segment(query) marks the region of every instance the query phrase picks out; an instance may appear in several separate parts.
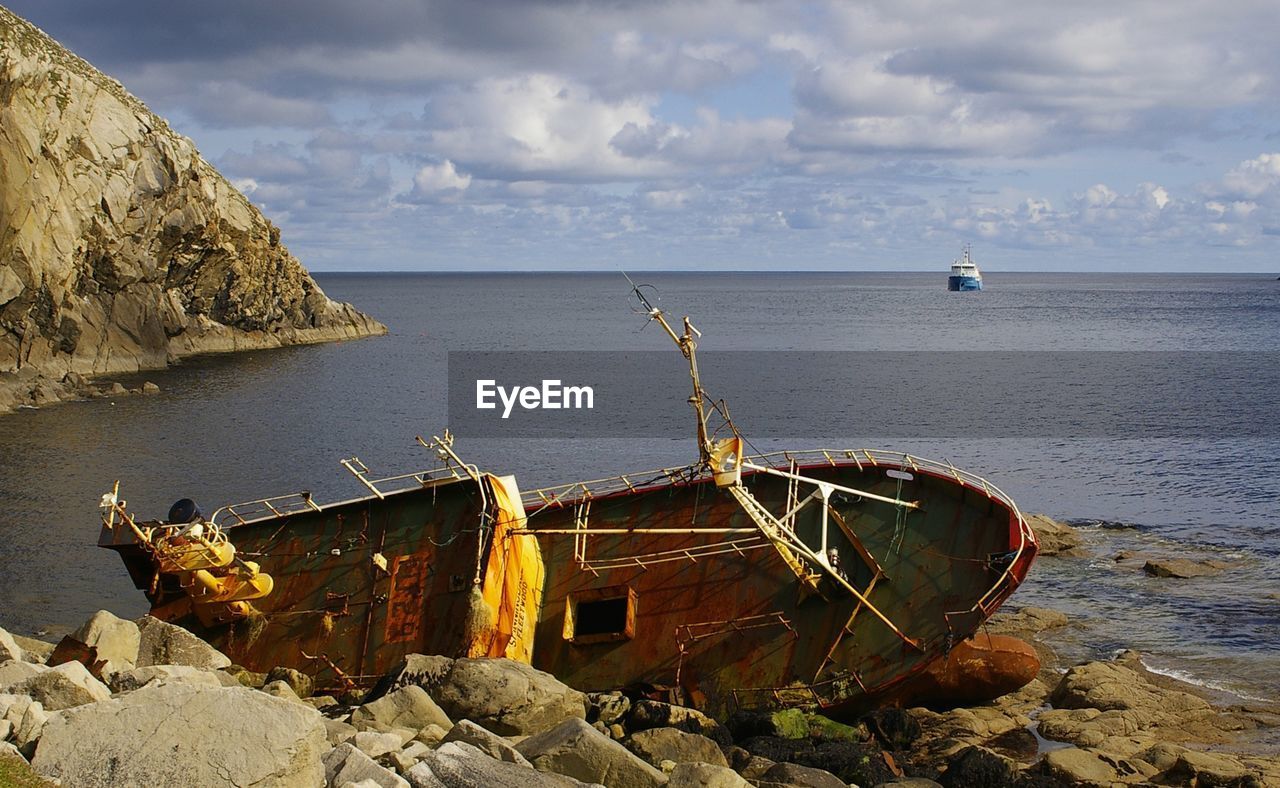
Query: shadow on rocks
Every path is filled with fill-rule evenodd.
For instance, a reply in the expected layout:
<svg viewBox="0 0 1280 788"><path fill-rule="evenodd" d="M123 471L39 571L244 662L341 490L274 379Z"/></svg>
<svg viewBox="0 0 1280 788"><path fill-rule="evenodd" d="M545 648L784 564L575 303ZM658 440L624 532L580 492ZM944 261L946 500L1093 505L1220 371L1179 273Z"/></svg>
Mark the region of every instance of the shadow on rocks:
<svg viewBox="0 0 1280 788"><path fill-rule="evenodd" d="M876 745L846 741L817 741L810 739L790 739L772 736L755 736L742 741L739 745L752 754L780 763L785 762L829 771L844 782L860 785L875 785L893 780L897 777L887 765L882 751Z"/></svg>

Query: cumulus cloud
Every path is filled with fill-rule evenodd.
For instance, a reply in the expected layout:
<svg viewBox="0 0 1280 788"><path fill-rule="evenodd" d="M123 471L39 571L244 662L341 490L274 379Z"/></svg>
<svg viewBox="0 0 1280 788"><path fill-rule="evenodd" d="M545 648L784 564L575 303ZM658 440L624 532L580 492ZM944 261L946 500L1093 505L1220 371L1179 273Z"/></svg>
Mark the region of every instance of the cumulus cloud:
<svg viewBox="0 0 1280 788"><path fill-rule="evenodd" d="M1011 250L1101 249L1159 245L1193 256L1195 245L1269 250L1280 223L1280 154L1270 153L1280 56L1271 39L1280 19L1276 3L1116 3L898 2L784 4L715 0L697 4L499 0L479 6L460 0L391 0L365 7L335 0L185 4L9 1L10 6L110 73L167 116L283 225L295 251L337 257L372 238L419 253L426 232L443 260L500 258L521 249L556 266L566 244L596 257L661 253L662 259L734 263L802 257L810 264L850 265L852 250L876 250L907 262L970 237ZM1227 150L1238 164L1211 170Z"/></svg>

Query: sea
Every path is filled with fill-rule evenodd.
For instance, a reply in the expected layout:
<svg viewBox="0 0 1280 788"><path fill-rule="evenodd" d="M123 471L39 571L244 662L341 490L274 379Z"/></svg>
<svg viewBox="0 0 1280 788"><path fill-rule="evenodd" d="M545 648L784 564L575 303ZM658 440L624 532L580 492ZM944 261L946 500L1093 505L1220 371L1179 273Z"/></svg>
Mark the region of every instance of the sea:
<svg viewBox="0 0 1280 788"><path fill-rule="evenodd" d="M357 456L379 477L430 467L433 459L415 442L449 428L449 353L515 351L636 353L636 365L684 364L668 337L634 310L630 284L618 273L316 274L329 296L351 303L389 326L388 337L189 359L168 369L120 378L129 387L153 380L162 393L68 403L0 416L0 627L54 641L100 608L133 618L147 609L115 553L97 547L100 499L118 482L130 509L144 518L163 518L174 500L193 497L208 514L221 505L306 489L319 501L350 499L365 491L338 461ZM1073 621L1051 639L1067 663L1136 648L1150 668L1248 699L1280 701L1280 388L1245 388L1237 373L1215 383L1214 418L1228 418L1237 428L1217 434L1213 422L1177 416L1188 429L1103 432L1065 427L1009 434L982 428L1001 419L1001 406L976 396L930 407L954 408L965 429L895 435L861 423L855 432L836 417L816 440L812 423L794 440L777 425L738 425L760 451L817 447L884 448L947 461L986 477L1013 497L1024 512L1043 512L1081 527L1089 549L1084 557L1040 558L1008 606L1050 606ZM829 410L864 411L863 392L819 386L775 359L811 351L856 351L891 364L896 354L1073 351L1223 354L1256 362L1259 375L1274 374L1269 354L1280 351L1280 281L1268 275L987 273L982 293L947 293L945 273L717 273L649 272L634 277L662 310L694 318L703 351L763 351L750 373L773 388L822 399ZM697 458L691 416L688 433L458 437L453 448L470 463L517 476L523 489L687 463ZM1114 383L1092 379L1081 393L1081 414L1167 408L1144 396L1142 382L1118 374ZM1227 567L1217 576L1186 579L1150 578L1139 561L1114 561L1119 552L1219 561ZM706 387L731 404L736 396L707 378Z"/></svg>

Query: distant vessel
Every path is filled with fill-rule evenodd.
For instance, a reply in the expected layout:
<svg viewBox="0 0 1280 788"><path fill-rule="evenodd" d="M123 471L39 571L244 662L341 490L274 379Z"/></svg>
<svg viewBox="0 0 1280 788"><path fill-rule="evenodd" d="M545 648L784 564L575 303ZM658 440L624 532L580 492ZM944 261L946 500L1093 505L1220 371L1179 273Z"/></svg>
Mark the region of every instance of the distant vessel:
<svg viewBox="0 0 1280 788"><path fill-rule="evenodd" d="M963 255L961 259L953 261L951 268L951 273L948 279L948 291L982 291L982 280L981 273L971 257L970 246L966 244L963 251Z"/></svg>

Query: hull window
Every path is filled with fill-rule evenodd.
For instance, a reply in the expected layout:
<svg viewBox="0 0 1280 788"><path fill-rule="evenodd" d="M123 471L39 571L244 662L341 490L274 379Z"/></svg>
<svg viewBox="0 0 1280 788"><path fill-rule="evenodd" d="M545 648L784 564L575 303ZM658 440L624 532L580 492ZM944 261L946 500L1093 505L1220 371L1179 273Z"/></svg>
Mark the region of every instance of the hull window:
<svg viewBox="0 0 1280 788"><path fill-rule="evenodd" d="M577 645L633 639L635 630L636 596L634 590L627 586L613 586L570 594L566 602L566 612L564 632L565 639Z"/></svg>

